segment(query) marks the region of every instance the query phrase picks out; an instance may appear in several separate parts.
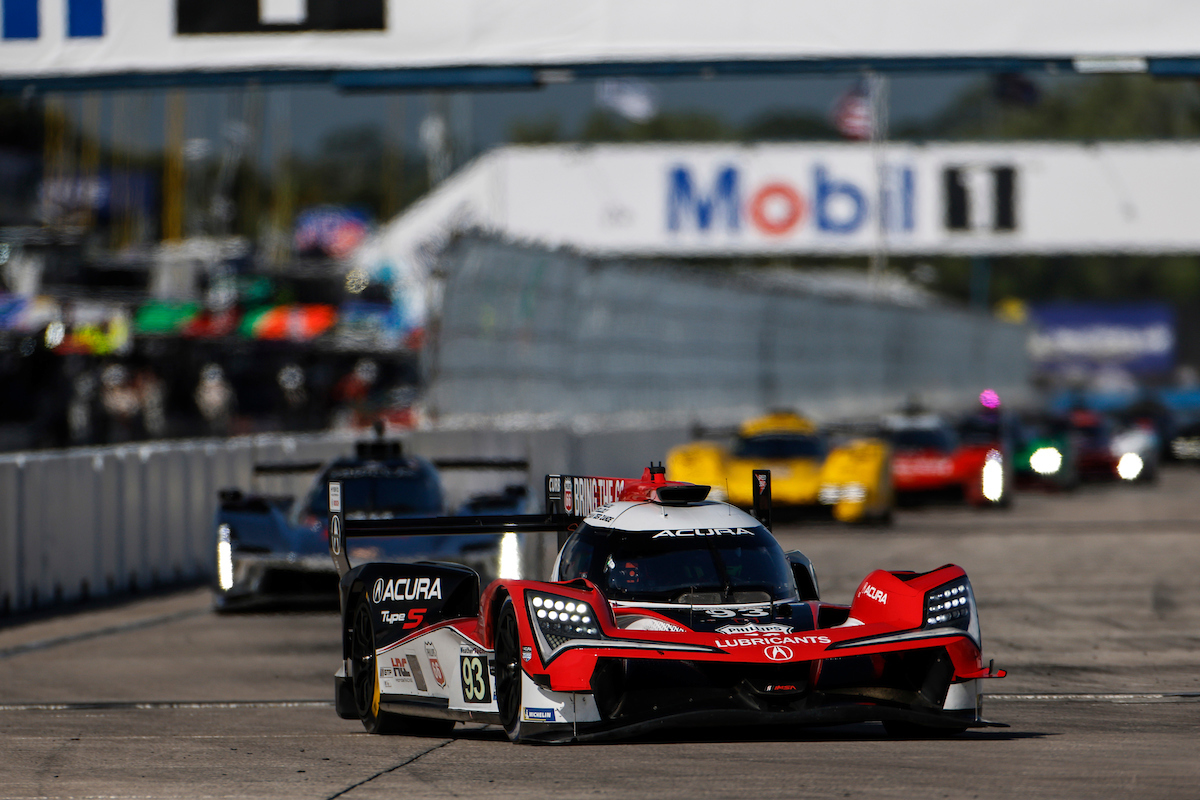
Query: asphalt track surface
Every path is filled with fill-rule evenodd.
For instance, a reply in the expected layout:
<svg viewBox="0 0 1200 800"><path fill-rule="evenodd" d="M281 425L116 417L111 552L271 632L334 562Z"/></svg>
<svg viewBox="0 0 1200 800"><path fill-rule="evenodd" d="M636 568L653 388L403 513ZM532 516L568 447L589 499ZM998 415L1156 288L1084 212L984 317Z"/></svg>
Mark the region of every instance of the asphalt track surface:
<svg viewBox="0 0 1200 800"><path fill-rule="evenodd" d="M512 746L496 728L460 726L450 738L374 737L332 712L330 676L340 658L336 615L326 612L218 616L210 612L207 591L194 591L0 629L0 797L9 798L576 798L828 797L851 798L1200 798L1200 471L1172 469L1154 486L1091 486L1069 495L1020 494L1014 509L995 513L940 507L901 512L893 529L878 530L792 525L777 531L786 546L803 548L817 565L825 598L846 602L865 574L875 567L924 570L951 561L967 568L979 599L986 654L1011 673L989 684L984 715L1011 725L944 740L892 740L875 723L824 729L681 731L627 743L583 746Z"/></svg>

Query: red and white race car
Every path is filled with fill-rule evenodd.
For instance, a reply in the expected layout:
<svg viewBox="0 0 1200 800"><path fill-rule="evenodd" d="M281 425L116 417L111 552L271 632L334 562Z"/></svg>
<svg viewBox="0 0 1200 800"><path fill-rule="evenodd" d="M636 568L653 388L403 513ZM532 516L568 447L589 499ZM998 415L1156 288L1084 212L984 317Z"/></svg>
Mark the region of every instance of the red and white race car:
<svg viewBox="0 0 1200 800"><path fill-rule="evenodd" d="M980 681L1005 675L982 660L978 612L970 582L962 569L950 564L925 573L875 570L861 582L849 606L820 601L814 566L799 552L784 553L770 530L770 475L765 470L754 473L755 515L707 498L709 487L667 481L661 469L650 468L637 480L551 475L546 478L546 515L382 520L343 518L340 482L330 482L330 550L341 574L344 662L335 679L337 712L376 733L447 731L456 720L501 724L513 741L583 741L638 733L667 726L790 724L813 726L879 720L895 735L944 735L993 724L982 719ZM480 595L476 573L458 565L428 562L348 564L347 538L483 532L558 532L562 545L549 581L499 578Z"/></svg>
<svg viewBox="0 0 1200 800"><path fill-rule="evenodd" d="M933 414L896 414L884 419L884 429L893 449L892 478L898 502L907 503L928 499L963 501L975 506L1008 505L1012 499L1013 471L1006 457L1007 446L997 425L995 435L990 435L985 427L973 425L965 432L957 430L940 416Z"/></svg>

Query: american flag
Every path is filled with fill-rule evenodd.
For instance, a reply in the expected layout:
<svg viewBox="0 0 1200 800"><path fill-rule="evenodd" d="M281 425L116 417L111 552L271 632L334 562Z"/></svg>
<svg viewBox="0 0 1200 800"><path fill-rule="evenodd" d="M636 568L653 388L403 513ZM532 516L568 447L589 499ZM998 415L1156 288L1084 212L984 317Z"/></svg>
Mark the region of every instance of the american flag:
<svg viewBox="0 0 1200 800"><path fill-rule="evenodd" d="M872 135L873 121L870 96L866 81L860 81L840 98L833 109L833 124L844 137L855 140L869 140Z"/></svg>

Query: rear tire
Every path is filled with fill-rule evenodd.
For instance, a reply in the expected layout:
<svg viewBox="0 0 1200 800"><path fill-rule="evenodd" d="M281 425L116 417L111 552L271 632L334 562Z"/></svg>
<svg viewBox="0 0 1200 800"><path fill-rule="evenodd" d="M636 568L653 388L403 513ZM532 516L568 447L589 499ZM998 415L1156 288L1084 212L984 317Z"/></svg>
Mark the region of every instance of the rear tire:
<svg viewBox="0 0 1200 800"><path fill-rule="evenodd" d="M369 606L364 597L356 607L353 619L350 659L350 682L352 687L355 710L365 729L370 733L383 735L406 734L437 736L447 736L453 728L455 721L405 716L385 711L380 708L380 690L378 678L375 641Z"/></svg>
<svg viewBox="0 0 1200 800"><path fill-rule="evenodd" d="M521 664L521 645L515 608L511 597L505 600L498 618L495 643L497 704L502 724L510 740L516 743L520 738L520 716L521 712L523 671Z"/></svg>

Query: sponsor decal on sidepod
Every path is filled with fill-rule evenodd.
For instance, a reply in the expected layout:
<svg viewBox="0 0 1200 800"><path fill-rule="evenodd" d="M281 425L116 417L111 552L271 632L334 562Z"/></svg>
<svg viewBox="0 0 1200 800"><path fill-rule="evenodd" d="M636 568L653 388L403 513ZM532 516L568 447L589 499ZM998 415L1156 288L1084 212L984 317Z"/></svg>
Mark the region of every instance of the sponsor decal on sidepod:
<svg viewBox="0 0 1200 800"><path fill-rule="evenodd" d="M748 635L781 634L791 633L794 629L789 626L775 623L759 625L752 622L744 625L728 625L717 628L718 632L728 635L737 635L741 634Z"/></svg>
<svg viewBox="0 0 1200 800"><path fill-rule="evenodd" d="M371 595L373 603L378 604L385 601L422 600L442 599L441 578L416 577L418 578L377 579L373 586Z"/></svg>
<svg viewBox="0 0 1200 800"><path fill-rule="evenodd" d="M393 672L396 677L402 681L413 682L413 677L412 672L408 669L407 662L407 658L400 658L392 657L391 660L393 667Z"/></svg>
<svg viewBox="0 0 1200 800"><path fill-rule="evenodd" d="M555 711L551 708L526 708L524 711L524 717L525 721L549 722L553 722L555 718Z"/></svg>
<svg viewBox="0 0 1200 800"><path fill-rule="evenodd" d="M427 656L433 676L438 685L444 688L446 687L446 681L445 676L439 661L436 649L432 642L426 641L424 645Z"/></svg>

